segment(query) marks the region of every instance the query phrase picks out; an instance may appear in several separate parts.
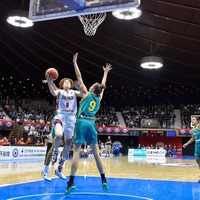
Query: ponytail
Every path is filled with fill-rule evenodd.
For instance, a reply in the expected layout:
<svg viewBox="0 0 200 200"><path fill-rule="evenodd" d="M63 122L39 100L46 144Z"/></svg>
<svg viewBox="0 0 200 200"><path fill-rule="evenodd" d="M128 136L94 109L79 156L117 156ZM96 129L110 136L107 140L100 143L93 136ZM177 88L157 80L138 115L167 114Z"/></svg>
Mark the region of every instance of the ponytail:
<svg viewBox="0 0 200 200"><path fill-rule="evenodd" d="M97 96L101 96L99 95L103 92L101 91L107 87L103 84L101 86L99 83L95 83L94 85L93 94L94 92Z"/></svg>

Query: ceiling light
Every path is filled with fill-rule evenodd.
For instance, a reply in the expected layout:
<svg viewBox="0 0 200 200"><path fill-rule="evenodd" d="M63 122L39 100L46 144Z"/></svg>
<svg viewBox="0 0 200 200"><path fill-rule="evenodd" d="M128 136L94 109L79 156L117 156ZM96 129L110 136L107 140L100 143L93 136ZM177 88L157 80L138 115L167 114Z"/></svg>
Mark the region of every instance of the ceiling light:
<svg viewBox="0 0 200 200"><path fill-rule="evenodd" d="M121 10L117 10L112 12L112 15L117 18L120 19L128 20L135 19L141 16L142 12L140 9L135 8L131 8L129 9Z"/></svg>
<svg viewBox="0 0 200 200"><path fill-rule="evenodd" d="M141 66L142 68L151 69L157 69L163 67L163 59L159 57L153 56L149 56L147 57L143 57L141 60Z"/></svg>
<svg viewBox="0 0 200 200"><path fill-rule="evenodd" d="M13 10L7 18L7 22L12 25L15 26L25 28L33 26L34 24L32 20L28 19L28 12L23 10Z"/></svg>

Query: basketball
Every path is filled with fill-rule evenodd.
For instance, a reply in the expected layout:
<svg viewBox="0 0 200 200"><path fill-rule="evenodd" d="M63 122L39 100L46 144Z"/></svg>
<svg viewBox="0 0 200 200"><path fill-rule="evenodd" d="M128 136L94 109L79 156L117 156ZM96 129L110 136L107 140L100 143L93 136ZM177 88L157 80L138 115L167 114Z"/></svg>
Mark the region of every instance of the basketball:
<svg viewBox="0 0 200 200"><path fill-rule="evenodd" d="M50 68L46 70L45 76L47 77L48 76L52 77L53 80L56 80L57 79L59 74L58 75L58 71L54 68Z"/></svg>

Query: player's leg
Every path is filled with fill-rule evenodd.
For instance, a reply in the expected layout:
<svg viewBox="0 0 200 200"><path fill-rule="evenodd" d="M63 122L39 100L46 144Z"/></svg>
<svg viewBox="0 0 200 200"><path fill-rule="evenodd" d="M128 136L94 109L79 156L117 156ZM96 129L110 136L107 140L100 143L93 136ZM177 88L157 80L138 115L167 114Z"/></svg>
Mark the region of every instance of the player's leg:
<svg viewBox="0 0 200 200"><path fill-rule="evenodd" d="M84 126L84 121L79 119L80 120L77 120L74 132L73 145L73 156L71 164L70 179L69 179L67 188L64 194L67 195L68 195L72 192L71 191L75 189L74 180L75 176L78 166L78 165L80 154L81 145L85 143L85 139L84 134L85 131Z"/></svg>
<svg viewBox="0 0 200 200"><path fill-rule="evenodd" d="M69 139L65 140L63 148L62 155L59 160L59 164L57 169L56 169L54 173L59 177L64 180L66 180L66 178L62 172L64 163L66 159L66 158L68 155L71 148L72 139Z"/></svg>
<svg viewBox="0 0 200 200"><path fill-rule="evenodd" d="M196 156L195 158L199 168L200 170L200 156L198 157ZM200 179L198 181L200 184Z"/></svg>
<svg viewBox="0 0 200 200"><path fill-rule="evenodd" d="M45 158L44 165L45 165L47 158L48 153L52 146L52 142L47 142L47 148Z"/></svg>
<svg viewBox="0 0 200 200"><path fill-rule="evenodd" d="M97 144L91 144L92 151L95 159L98 170L101 176L102 182L103 191L106 192L110 189L109 188L106 180L104 171L102 162L101 158L99 154L99 149Z"/></svg>
<svg viewBox="0 0 200 200"><path fill-rule="evenodd" d="M88 122L88 126L89 125L87 130L88 130L86 138L87 138L87 143L90 143L91 145L92 150L96 163L98 170L101 176L102 182L103 191L106 192L110 189L109 188L106 180L104 171L102 161L100 156L99 153L98 141L96 127L95 122L91 121L92 122Z"/></svg>
<svg viewBox="0 0 200 200"><path fill-rule="evenodd" d="M200 144L196 143L195 144L195 159L198 165L198 166L200 170ZM200 179L198 181L200 184Z"/></svg>
<svg viewBox="0 0 200 200"><path fill-rule="evenodd" d="M200 157L195 157L197 163L200 170Z"/></svg>
<svg viewBox="0 0 200 200"><path fill-rule="evenodd" d="M63 125L62 127L63 122L60 120L55 118L54 125L55 134L54 143L54 148L52 158L52 164L56 163L57 161L58 151L59 153L58 149L60 145L61 139L63 135Z"/></svg>
<svg viewBox="0 0 200 200"><path fill-rule="evenodd" d="M78 164L80 155L80 152L81 144L73 144L73 158L71 164L70 180L68 181L68 185L66 191L65 190L65 195L67 195L71 193L71 191L75 189L74 179L75 177L76 172L78 168Z"/></svg>
<svg viewBox="0 0 200 200"><path fill-rule="evenodd" d="M69 115L65 117L65 123L63 128L64 130L64 144L63 148L62 155L59 160L59 165L57 169L55 171L55 175L56 175L61 178L61 179L66 180L66 178L63 174L62 172L64 163L68 155L71 148L72 138L73 138L74 130L76 119L74 115Z"/></svg>
<svg viewBox="0 0 200 200"><path fill-rule="evenodd" d="M47 155L44 165L43 171L41 171L41 174L44 179L48 181L51 181L51 178L49 176L49 165L51 160L54 147L54 143L52 143L51 147L48 152Z"/></svg>

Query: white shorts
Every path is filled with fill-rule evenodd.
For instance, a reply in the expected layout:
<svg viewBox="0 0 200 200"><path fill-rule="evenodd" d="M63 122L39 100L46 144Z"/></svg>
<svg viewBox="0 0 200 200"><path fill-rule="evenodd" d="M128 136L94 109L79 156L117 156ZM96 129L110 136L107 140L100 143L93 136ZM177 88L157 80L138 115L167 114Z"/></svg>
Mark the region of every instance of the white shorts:
<svg viewBox="0 0 200 200"><path fill-rule="evenodd" d="M75 115L69 114L58 114L55 116L54 125L55 127L56 123L60 123L63 129L63 135L65 140L70 139L72 139L74 132L75 125L76 121L76 119Z"/></svg>

